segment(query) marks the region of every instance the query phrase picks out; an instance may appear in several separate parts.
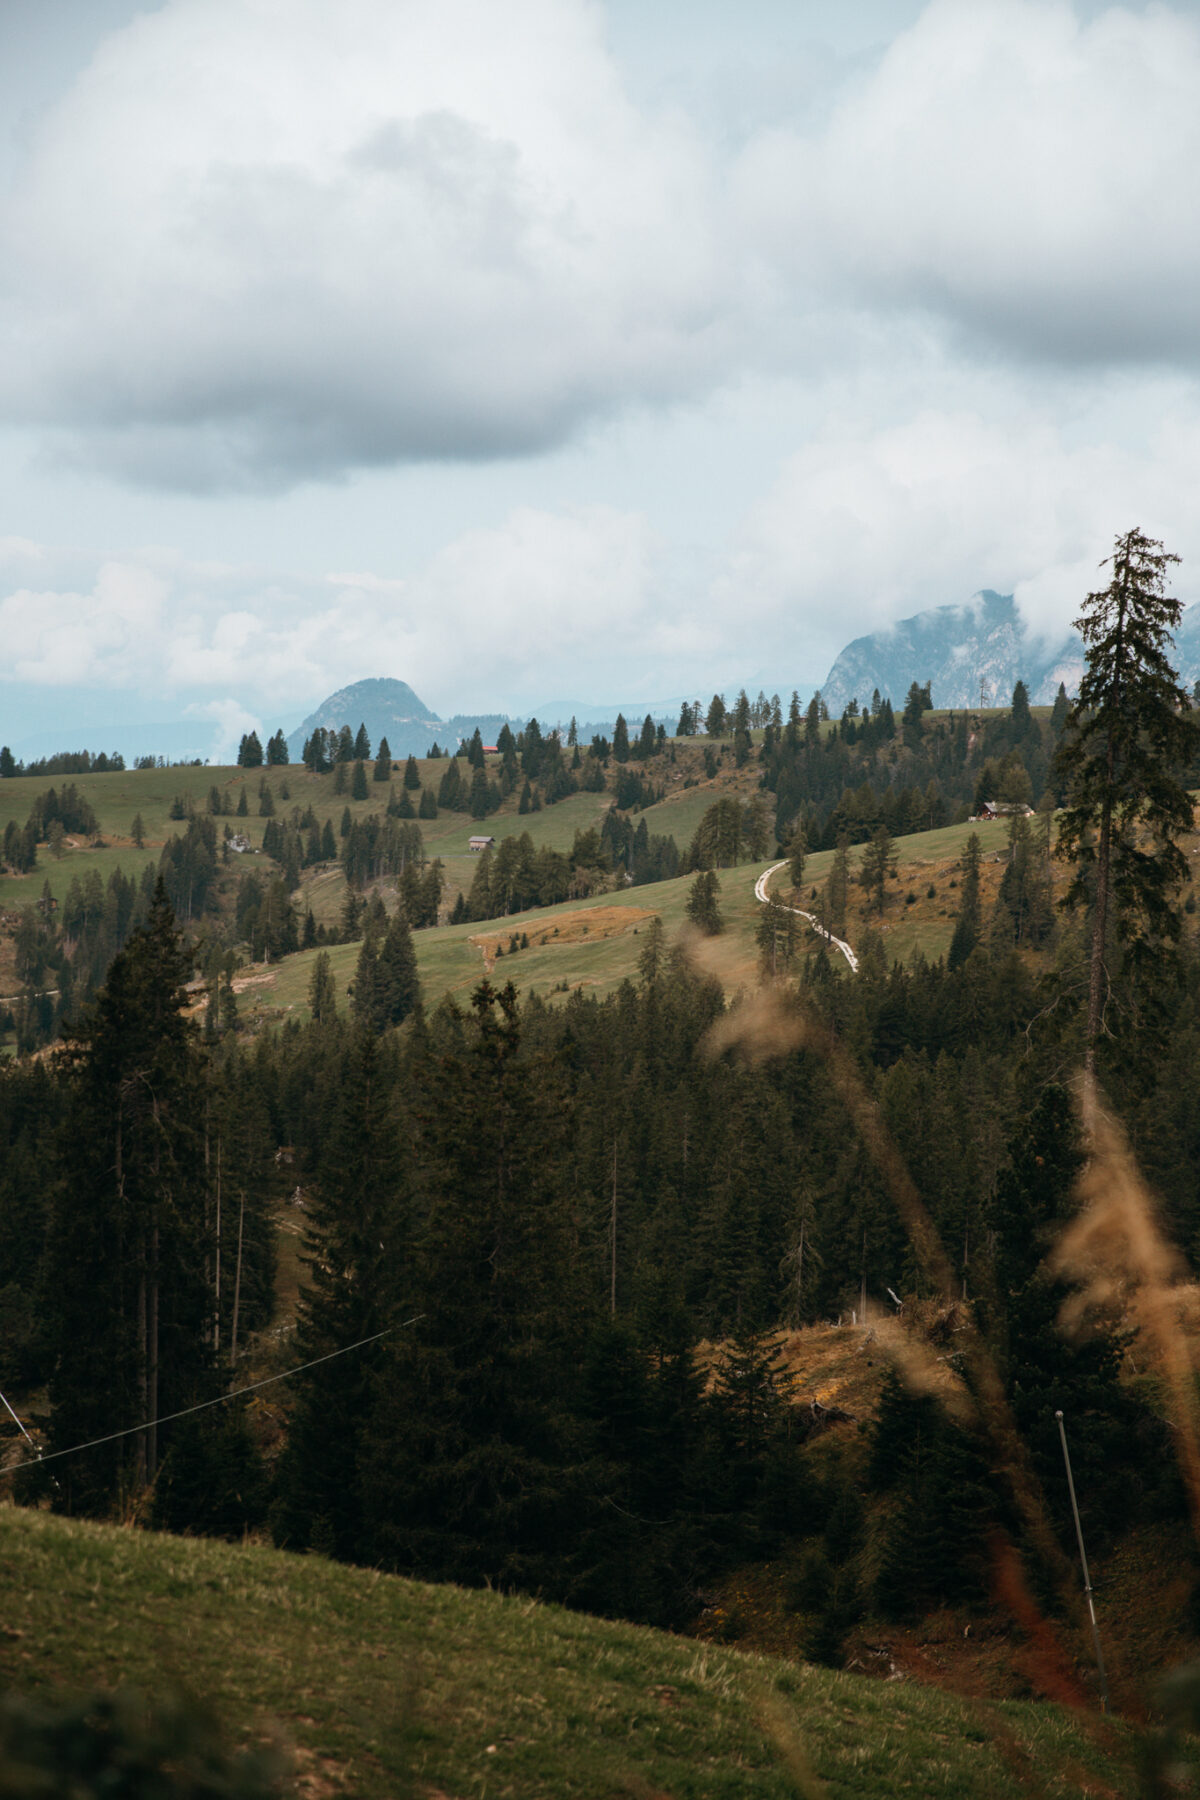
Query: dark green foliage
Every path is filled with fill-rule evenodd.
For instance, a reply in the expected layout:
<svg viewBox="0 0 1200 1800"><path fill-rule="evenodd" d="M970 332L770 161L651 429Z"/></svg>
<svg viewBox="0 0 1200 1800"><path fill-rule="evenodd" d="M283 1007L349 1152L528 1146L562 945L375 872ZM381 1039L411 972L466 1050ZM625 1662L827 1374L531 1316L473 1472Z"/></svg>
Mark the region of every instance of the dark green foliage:
<svg viewBox="0 0 1200 1800"><path fill-rule="evenodd" d="M980 898L980 876L981 850L978 835L971 833L961 859L962 878L958 916L948 955L948 965L951 970L961 967L979 941L982 928L982 910Z"/></svg>
<svg viewBox="0 0 1200 1800"><path fill-rule="evenodd" d="M197 1400L211 1379L211 1353L201 1334L207 1307L203 1266L205 1196L200 1142L202 1107L197 1029L182 1016L183 984L191 971L161 881L145 929L134 934L112 965L93 1015L79 1028L68 1068L72 1130L62 1149L62 1177L47 1225L48 1336L53 1348L51 1442L57 1448L153 1418ZM56 1502L71 1510L97 1510L126 1486L154 1477L158 1435L150 1430L68 1460L59 1478Z"/></svg>
<svg viewBox="0 0 1200 1800"><path fill-rule="evenodd" d="M619 765L628 761L630 756L630 745L627 725L623 715L619 714L615 723L612 748L612 754L614 759Z"/></svg>
<svg viewBox="0 0 1200 1800"><path fill-rule="evenodd" d="M896 865L896 857L890 834L885 825L881 824L864 850L860 861L859 881L870 897L877 912L883 912L886 891L886 882Z"/></svg>
<svg viewBox="0 0 1200 1800"><path fill-rule="evenodd" d="M263 763L262 745L255 730L243 735L240 743L237 758L237 765L243 767L261 767Z"/></svg>
<svg viewBox="0 0 1200 1800"><path fill-rule="evenodd" d="M718 903L720 883L716 875L710 870L701 870L690 888L685 910L688 920L706 935L717 935L723 930L723 924Z"/></svg>
<svg viewBox="0 0 1200 1800"><path fill-rule="evenodd" d="M413 792L421 787L421 781L419 769L415 757L409 755L406 762L403 779L403 786Z"/></svg>
<svg viewBox="0 0 1200 1800"><path fill-rule="evenodd" d="M404 1293L410 1222L399 1122L384 1052L370 1032L359 1032L333 1074L336 1087L320 1153L317 1194L310 1211L310 1283L302 1295L298 1349L305 1362L399 1325L398 1301ZM297 1379L297 1396L278 1478L271 1525L277 1543L295 1549L315 1544L345 1559L369 1559L373 1553L364 1518L364 1461L377 1373L385 1364L385 1339L319 1365Z"/></svg>
<svg viewBox="0 0 1200 1800"><path fill-rule="evenodd" d="M157 1529L237 1540L263 1524L267 1511L268 1481L265 1467L250 1435L243 1404L233 1399L179 1422L155 1486L152 1522Z"/></svg>
<svg viewBox="0 0 1200 1800"><path fill-rule="evenodd" d="M526 1078L514 992L482 985L474 995L472 1029L466 1051L442 1058L427 1183L428 1207L410 1278L417 1322L388 1341L388 1363L377 1415L370 1482L372 1535L393 1565L435 1578L534 1586L551 1571L570 1543L581 1489L567 1403L571 1332L578 1329L561 1156L562 1118L548 1066L537 1083Z"/></svg>
<svg viewBox="0 0 1200 1800"><path fill-rule="evenodd" d="M1088 1005L1088 1055L1093 1059L1110 981L1106 961L1109 903L1117 936L1136 964L1178 939L1181 925L1174 898L1189 873L1178 839L1192 828L1193 806L1184 775L1196 757L1200 726L1169 659L1171 636L1181 617L1182 605L1164 592L1169 566L1180 559L1164 552L1161 543L1134 529L1115 540L1109 588L1089 595L1076 625L1084 640L1087 668L1059 743L1055 770L1069 795L1059 831L1059 852L1075 864L1067 904L1091 906L1091 950Z"/></svg>
<svg viewBox="0 0 1200 1800"><path fill-rule="evenodd" d="M280 728L269 740L267 745L266 760L267 764L273 766L286 766L289 762L289 754L286 740Z"/></svg>
<svg viewBox="0 0 1200 1800"><path fill-rule="evenodd" d="M364 762L356 759L353 766L353 773L350 792L353 800L365 800L369 797L369 793Z"/></svg>

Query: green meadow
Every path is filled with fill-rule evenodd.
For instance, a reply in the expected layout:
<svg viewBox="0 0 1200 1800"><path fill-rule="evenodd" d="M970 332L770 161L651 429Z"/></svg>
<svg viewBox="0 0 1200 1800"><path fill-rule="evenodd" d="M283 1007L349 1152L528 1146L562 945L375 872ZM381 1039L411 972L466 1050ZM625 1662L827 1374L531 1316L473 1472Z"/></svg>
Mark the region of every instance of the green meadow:
<svg viewBox="0 0 1200 1800"><path fill-rule="evenodd" d="M840 1674L570 1612L523 1597L429 1585L254 1545L175 1538L0 1505L0 1683L27 1692L131 1684L151 1694L181 1690L208 1701L234 1742L275 1737L291 1760L287 1793L383 1800L406 1796L506 1796L510 1800L784 1800L788 1798L961 1800L1132 1793L1131 1743L1124 1729L1034 1701L974 1704L931 1688Z"/></svg>

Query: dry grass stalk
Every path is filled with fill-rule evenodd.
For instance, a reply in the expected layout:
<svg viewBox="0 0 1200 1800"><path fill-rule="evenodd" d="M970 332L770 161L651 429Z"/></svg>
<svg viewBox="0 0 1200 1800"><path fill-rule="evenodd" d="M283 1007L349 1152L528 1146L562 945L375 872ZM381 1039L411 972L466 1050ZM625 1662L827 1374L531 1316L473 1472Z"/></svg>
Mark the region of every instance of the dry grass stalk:
<svg viewBox="0 0 1200 1800"><path fill-rule="evenodd" d="M866 1149L880 1171L923 1272L947 1305L956 1302L954 1272L938 1233L874 1100L854 1063L834 1034L807 1007L785 1004L777 989L765 990L761 1015L744 999L735 1009L720 1048L736 1048L743 1057L755 1057L754 1022L759 1015L770 1022L767 1040L783 1044L784 1030L773 1022L783 1017L789 1026L787 1049L805 1047L821 1057ZM969 1318L960 1336L969 1379L962 1389L961 1421L974 1426L985 1440L992 1465L1001 1470L1032 1545L1053 1578L1066 1613L1081 1635L1085 1624L1073 1566L1056 1539L1030 1455L1013 1418L1000 1372L983 1338ZM1023 1583L1029 1609L1028 1618L1012 1615L1027 1632L1036 1618L1040 1642L1059 1644L1054 1626L1041 1615ZM692 938L682 947L702 968L703 948ZM1060 1644L1055 1653L1055 1662L1065 1667L1069 1660ZM1200 1457L1195 1456L1196 1492L1200 1497ZM710 1054L720 1053L711 1047L720 1024L707 1037ZM1000 1592L1016 1594L1011 1583L1000 1583ZM765 1055L780 1054L776 1048L766 1048Z"/></svg>
<svg viewBox="0 0 1200 1800"><path fill-rule="evenodd" d="M743 996L716 1021L706 1034L702 1046L704 1054L713 1059L730 1050L736 1050L745 1061L753 1065L773 1057L788 1054L800 1047L805 1038L805 1024L793 1005L789 1005L783 994L776 987L763 987L747 996Z"/></svg>
<svg viewBox="0 0 1200 1800"><path fill-rule="evenodd" d="M767 1693L762 1696L757 1709L765 1732L775 1745L802 1800L824 1800L828 1790L813 1769L803 1744L794 1717L777 1694Z"/></svg>
<svg viewBox="0 0 1200 1800"><path fill-rule="evenodd" d="M880 1309L869 1309L868 1319L880 1349L912 1392L933 1397L959 1424L968 1425L975 1417L974 1403L963 1382L921 1334L900 1316L885 1313Z"/></svg>
<svg viewBox="0 0 1200 1800"><path fill-rule="evenodd" d="M1133 1326L1151 1346L1171 1392L1175 1417L1172 1422L1179 1462L1187 1486L1194 1530L1200 1538L1200 1430L1197 1419L1192 1324L1200 1314L1200 1286L1187 1279L1186 1263L1161 1229L1156 1201L1144 1182L1120 1125L1102 1106L1094 1080L1085 1075L1080 1092L1080 1109L1089 1158L1076 1186L1082 1208L1064 1231L1047 1262L1051 1272L1076 1284L1076 1290L1063 1305L1059 1320L1067 1333L1081 1333L1096 1324Z"/></svg>

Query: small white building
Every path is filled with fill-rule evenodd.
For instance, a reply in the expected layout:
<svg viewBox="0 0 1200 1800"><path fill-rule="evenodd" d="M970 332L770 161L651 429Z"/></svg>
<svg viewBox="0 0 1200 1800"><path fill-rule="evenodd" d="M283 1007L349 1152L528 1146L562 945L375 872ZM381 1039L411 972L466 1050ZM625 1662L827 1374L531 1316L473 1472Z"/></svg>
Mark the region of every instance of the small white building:
<svg viewBox="0 0 1200 1800"><path fill-rule="evenodd" d="M493 836L485 835L474 835L469 838L469 850L474 853L479 853L486 849L494 846L495 840Z"/></svg>

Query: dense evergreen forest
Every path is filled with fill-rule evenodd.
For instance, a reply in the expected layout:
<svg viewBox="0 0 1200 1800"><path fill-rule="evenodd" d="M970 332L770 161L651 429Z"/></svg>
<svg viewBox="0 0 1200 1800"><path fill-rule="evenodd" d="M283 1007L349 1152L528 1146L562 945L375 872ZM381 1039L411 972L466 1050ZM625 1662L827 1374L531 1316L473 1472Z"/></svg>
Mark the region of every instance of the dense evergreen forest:
<svg viewBox="0 0 1200 1800"><path fill-rule="evenodd" d="M1182 903L1197 730L1188 699L1155 659L1155 619L1171 621L1147 542L1130 534L1123 575L1095 603L1094 679L1052 746L1018 704L984 747L1002 792L1062 783L1073 883L1035 958L1012 921L1021 821L993 916L985 917L964 855L962 931L946 961L889 965L882 938L868 931L854 973L819 946L736 1004L652 920L634 979L602 1001L577 990L559 1007L484 980L466 1005L422 1006L407 909L355 902L349 927L363 938L351 1017L338 1016L316 960L310 1020L245 1038L216 972L203 1025L182 1010L197 954L163 872L138 888L113 886L101 912L108 972L56 1055L0 1067L0 1382L49 1391L50 1462L19 1472L18 1494L84 1513L134 1509L168 1527L234 1535L266 1525L279 1543L439 1579L519 1587L620 1617L686 1626L725 1569L780 1555L814 1624L810 1653L834 1661L857 1618L985 1599L999 1534L1023 1545L1049 1594L1070 1528L1052 1412L1069 1411L1089 1537L1186 1512L1169 1435L1150 1388L1120 1381L1119 1317L1076 1345L1054 1327L1066 1287L1044 1259L1073 1212L1086 1149L1071 1092L1086 1064L1124 1125L1177 1246L1200 1261L1200 942ZM940 1309L963 1405L951 1410L891 1379L874 1428L809 1451L839 1423L792 1402L777 1329L858 1314L864 1306ZM763 775L817 810L786 822L798 863L822 826L816 767L878 755L884 708L821 737L819 720L768 729ZM295 1336L270 1350L279 1216L304 1217L308 1272ZM282 1443L266 1443L239 1400L203 1408L239 1384L251 1341L258 1371L292 1368ZM904 795L958 758L962 724L925 733L918 689ZM719 857L730 814L708 819L689 853L703 880ZM414 909L428 880L415 827L399 822ZM1125 637L1119 655L1100 629L1115 610ZM863 1502L877 1509L868 1556ZM761 829L745 808L735 837Z"/></svg>

